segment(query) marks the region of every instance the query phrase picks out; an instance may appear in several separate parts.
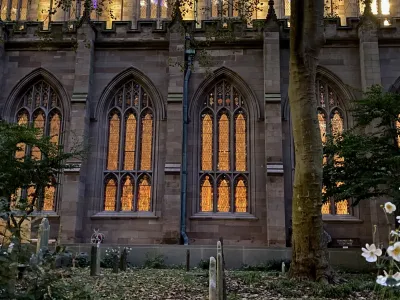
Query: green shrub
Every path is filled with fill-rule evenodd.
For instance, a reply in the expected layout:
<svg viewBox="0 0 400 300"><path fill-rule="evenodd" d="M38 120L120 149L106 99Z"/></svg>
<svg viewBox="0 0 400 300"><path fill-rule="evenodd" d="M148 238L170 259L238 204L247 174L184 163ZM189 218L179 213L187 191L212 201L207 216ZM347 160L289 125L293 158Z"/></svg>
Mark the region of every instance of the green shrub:
<svg viewBox="0 0 400 300"><path fill-rule="evenodd" d="M159 254L151 255L148 252L146 255L146 259L144 263L144 268L161 269L162 269L166 268L165 261L165 257L164 256Z"/></svg>

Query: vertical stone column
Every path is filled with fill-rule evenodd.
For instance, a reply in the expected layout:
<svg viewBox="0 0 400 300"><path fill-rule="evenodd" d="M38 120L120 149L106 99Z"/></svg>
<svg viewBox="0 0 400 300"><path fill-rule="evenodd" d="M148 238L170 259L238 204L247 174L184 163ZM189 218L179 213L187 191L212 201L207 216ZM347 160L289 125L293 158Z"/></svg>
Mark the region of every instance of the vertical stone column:
<svg viewBox="0 0 400 300"><path fill-rule="evenodd" d="M184 62L184 43L185 41L180 21L173 21L169 30L169 68L167 108L166 141L165 176L165 190L163 204L163 219L164 233L168 235L177 233L177 237L179 237L180 227L180 211L181 207L180 190L180 177L182 154L182 134L183 112L182 108L184 75L181 68Z"/></svg>
<svg viewBox="0 0 400 300"><path fill-rule="evenodd" d="M265 154L266 176L266 199L268 246L285 246L285 213L284 188L283 168L282 153L282 129L281 106L280 79L280 41L279 30L272 4L269 9L266 27L264 34L264 43L263 47L264 55L264 59L263 63L264 67L265 119Z"/></svg>
<svg viewBox="0 0 400 300"><path fill-rule="evenodd" d="M77 38L78 46L76 51L75 70L75 75L72 99L71 100L71 111L68 122L69 125L67 134L68 140L67 147L74 146L77 142L86 147L89 127L89 114L88 110L93 69L94 44L95 33L88 21L83 21L81 25L77 30ZM81 167L70 171L64 175L60 210L61 210L60 224L63 229L62 235L63 241L70 242L79 242L80 235L83 225L83 220L85 208L85 172L86 166L81 164Z"/></svg>
<svg viewBox="0 0 400 300"><path fill-rule="evenodd" d="M368 15L362 18L358 31L359 41L360 41L359 48L360 53L359 55L360 59L361 83L362 91L366 91L371 85L377 84L381 84L381 78L379 54L378 35L378 26L372 16ZM371 225L378 224L378 231L380 226L379 214L383 213L378 206L382 202L378 199L372 199L369 204L371 215ZM376 239L376 243L379 244L380 237L382 233L377 232ZM371 127L366 130L373 130ZM371 228L372 233L373 228Z"/></svg>

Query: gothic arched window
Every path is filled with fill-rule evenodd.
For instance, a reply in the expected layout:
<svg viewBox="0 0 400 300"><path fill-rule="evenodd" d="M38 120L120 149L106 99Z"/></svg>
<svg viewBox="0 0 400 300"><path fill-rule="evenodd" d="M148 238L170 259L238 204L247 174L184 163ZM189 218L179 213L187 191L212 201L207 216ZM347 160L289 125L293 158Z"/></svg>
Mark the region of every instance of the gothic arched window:
<svg viewBox="0 0 400 300"><path fill-rule="evenodd" d="M60 98L54 89L44 80L40 80L33 84L25 93L21 98L17 108L16 118L16 122L21 125L25 125L32 124L35 128L39 129L39 136L49 136L51 141L56 145L60 144L62 126L63 122L62 114L62 110ZM57 191L55 186L49 184L44 191L44 198L42 210L49 211L55 210L55 206ZM17 158L22 159L27 156L38 160L42 159L42 155L40 151L37 147L28 147L23 144L19 144L19 150L16 154ZM20 190L16 192L17 197L23 193L27 193L27 199L35 192L35 187L32 186L26 190Z"/></svg>
<svg viewBox="0 0 400 300"><path fill-rule="evenodd" d="M200 118L200 142L201 156L199 162L199 193L200 201L199 208L200 212L218 212L235 213L248 212L249 208L248 177L249 177L248 162L248 128L247 115L243 98L236 88L227 81L222 80L213 87L205 98L202 107Z"/></svg>
<svg viewBox="0 0 400 300"><path fill-rule="evenodd" d="M132 80L122 86L114 95L108 110L107 157L104 173L104 211L151 211L152 207L152 179L154 126L153 107L152 101L150 97L143 87Z"/></svg>
<svg viewBox="0 0 400 300"><path fill-rule="evenodd" d="M326 135L330 133L334 137L341 134L345 128L344 111L341 106L343 101L331 86L325 81L318 79L316 83L318 107L317 110L319 126L321 134L321 140L323 144L326 142ZM325 202L322 207L322 214L345 215L350 214L349 200L344 200L336 202L332 199L329 201ZM334 157L335 161L341 162L341 158ZM324 164L326 161L326 157L324 157Z"/></svg>

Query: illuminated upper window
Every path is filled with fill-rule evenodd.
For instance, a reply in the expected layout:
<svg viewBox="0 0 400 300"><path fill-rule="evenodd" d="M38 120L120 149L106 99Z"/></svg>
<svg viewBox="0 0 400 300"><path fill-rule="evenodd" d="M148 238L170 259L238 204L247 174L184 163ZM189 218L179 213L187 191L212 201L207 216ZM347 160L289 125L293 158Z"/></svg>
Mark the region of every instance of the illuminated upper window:
<svg viewBox="0 0 400 300"><path fill-rule="evenodd" d="M321 139L322 143L326 143L326 134L332 134L334 137L340 135L343 131L345 126L344 119L344 111L341 107L342 100L331 86L321 79L316 81L318 108L317 110L319 126L321 134ZM343 200L335 203L332 198L331 200L324 203L322 207L322 214L346 215L350 214L349 200ZM341 158L334 158L337 162L341 161ZM323 163L326 163L326 157L324 157Z"/></svg>
<svg viewBox="0 0 400 300"><path fill-rule="evenodd" d="M248 204L248 156L247 152L248 130L247 114L244 105L243 97L234 86L227 81L222 80L212 88L204 99L203 106L200 116L200 141L201 149L199 182L200 212L227 212L236 213L249 211Z"/></svg>
<svg viewBox="0 0 400 300"><path fill-rule="evenodd" d="M371 9L373 14L389 15L390 13L390 0L372 0L371 5ZM360 12L363 13L365 8L365 4L364 3L360 1Z"/></svg>
<svg viewBox="0 0 400 300"><path fill-rule="evenodd" d="M30 86L20 100L16 116L16 122L21 125L26 125L31 124L38 129L38 133L39 137L44 135L49 137L54 144L59 145L61 136L62 124L61 102L59 97L55 90L44 80L40 80ZM42 210L49 211L55 210L57 190L55 186L49 183L44 192ZM16 158L23 160L26 156L30 156L32 159L39 160L43 159L40 149L36 147L29 147L22 143L18 145L20 150L16 154ZM32 186L27 189L19 189L16 193L14 199L18 202L18 198L22 196L28 200L35 191L35 187Z"/></svg>
<svg viewBox="0 0 400 300"><path fill-rule="evenodd" d="M144 88L132 80L122 86L113 96L108 112L107 153L107 157L104 174L104 211L151 211L152 187L153 143L154 122L153 115L152 101Z"/></svg>

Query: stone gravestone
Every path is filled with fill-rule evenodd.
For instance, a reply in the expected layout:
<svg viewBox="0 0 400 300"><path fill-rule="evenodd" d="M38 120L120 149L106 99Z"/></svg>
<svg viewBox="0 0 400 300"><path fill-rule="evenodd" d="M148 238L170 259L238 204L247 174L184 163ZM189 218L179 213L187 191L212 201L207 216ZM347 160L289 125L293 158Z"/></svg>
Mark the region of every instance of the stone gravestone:
<svg viewBox="0 0 400 300"><path fill-rule="evenodd" d="M92 245L91 251L90 270L90 275L93 276L99 276L100 274L100 243L97 243L97 245Z"/></svg>
<svg viewBox="0 0 400 300"><path fill-rule="evenodd" d="M214 257L210 257L209 270L209 300L217 300L217 284L216 280L217 280L216 261Z"/></svg>
<svg viewBox="0 0 400 300"><path fill-rule="evenodd" d="M47 218L43 218L39 226L38 237L37 243L36 254L42 253L42 254L48 249L49 235L50 231L50 227L49 222Z"/></svg>

